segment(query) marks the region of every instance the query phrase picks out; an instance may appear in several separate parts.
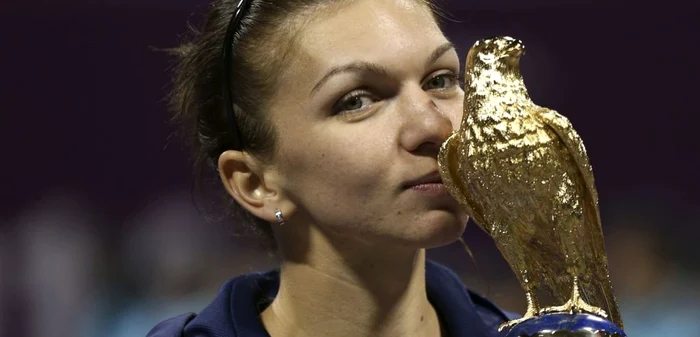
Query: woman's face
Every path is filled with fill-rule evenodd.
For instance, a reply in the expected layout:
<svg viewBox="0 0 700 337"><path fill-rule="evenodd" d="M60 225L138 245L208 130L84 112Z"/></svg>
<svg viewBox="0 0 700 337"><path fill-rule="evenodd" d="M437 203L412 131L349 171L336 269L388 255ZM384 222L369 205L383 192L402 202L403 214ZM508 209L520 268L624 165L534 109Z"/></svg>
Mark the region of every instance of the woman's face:
<svg viewBox="0 0 700 337"><path fill-rule="evenodd" d="M416 186L420 181L434 182L438 176L437 156L440 144L459 126L462 110L463 90L458 86L459 60L456 52L438 27L426 6L415 0L360 0L345 6L334 15L318 17L301 31L296 52L291 56L287 68L280 75L280 85L270 110L272 122L278 133L277 151L272 165L282 179L281 187L298 208L292 221L305 221L331 235L366 242L426 248L451 243L463 232L467 218L456 202L439 183Z"/></svg>

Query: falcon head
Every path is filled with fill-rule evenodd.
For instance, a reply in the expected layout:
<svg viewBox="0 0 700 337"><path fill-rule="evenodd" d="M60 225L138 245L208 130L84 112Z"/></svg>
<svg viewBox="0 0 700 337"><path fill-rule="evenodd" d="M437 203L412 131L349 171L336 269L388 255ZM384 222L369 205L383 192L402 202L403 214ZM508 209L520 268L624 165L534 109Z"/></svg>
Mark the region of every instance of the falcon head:
<svg viewBox="0 0 700 337"><path fill-rule="evenodd" d="M516 65L525 49L522 41L506 36L501 37L494 37L480 40L476 42L470 50L467 56L467 65L485 67L490 68L505 64L510 65Z"/></svg>

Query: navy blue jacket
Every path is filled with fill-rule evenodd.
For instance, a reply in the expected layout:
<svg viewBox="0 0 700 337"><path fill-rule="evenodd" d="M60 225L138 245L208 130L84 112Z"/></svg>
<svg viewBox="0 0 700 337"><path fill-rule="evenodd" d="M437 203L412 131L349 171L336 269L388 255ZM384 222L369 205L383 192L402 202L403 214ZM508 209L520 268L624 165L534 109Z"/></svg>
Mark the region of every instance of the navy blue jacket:
<svg viewBox="0 0 700 337"><path fill-rule="evenodd" d="M260 319L260 314L266 303L276 295L279 287L279 270L274 270L263 273L252 273L233 278L226 283L212 303L198 314L184 314L161 322L150 331L147 337L269 337ZM515 315L505 313L489 301L467 289L455 273L443 266L427 260L426 265L426 287L428 299L436 310L449 337L495 337L498 325L506 320L515 318Z"/></svg>

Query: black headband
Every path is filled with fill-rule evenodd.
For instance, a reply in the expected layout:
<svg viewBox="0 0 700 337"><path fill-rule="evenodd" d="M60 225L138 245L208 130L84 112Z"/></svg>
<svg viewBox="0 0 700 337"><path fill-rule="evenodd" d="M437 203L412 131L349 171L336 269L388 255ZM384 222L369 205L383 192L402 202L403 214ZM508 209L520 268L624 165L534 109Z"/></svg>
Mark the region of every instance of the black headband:
<svg viewBox="0 0 700 337"><path fill-rule="evenodd" d="M253 0L240 0L232 17L228 25L223 46L223 53L222 57L223 61L224 76L223 87L223 95L224 103L229 122L232 127L231 133L233 132L232 146L234 150L243 150L243 145L239 128L236 121L232 97L233 99L231 78L232 70L232 59L233 39L236 31L238 30L242 20L250 6Z"/></svg>

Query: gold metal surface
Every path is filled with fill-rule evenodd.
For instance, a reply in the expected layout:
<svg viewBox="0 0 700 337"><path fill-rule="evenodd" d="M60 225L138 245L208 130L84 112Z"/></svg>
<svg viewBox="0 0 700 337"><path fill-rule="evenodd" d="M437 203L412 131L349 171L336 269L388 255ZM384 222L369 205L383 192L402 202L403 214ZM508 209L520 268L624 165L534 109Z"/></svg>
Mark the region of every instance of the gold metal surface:
<svg viewBox="0 0 700 337"><path fill-rule="evenodd" d="M446 187L478 225L490 235L516 275L526 293L528 306L524 319L546 312L587 312L606 317L622 328L622 322L609 277L593 173L582 141L567 118L554 111L534 104L530 99L519 69L519 60L524 51L522 41L507 37L479 40L468 53L466 64L464 114L460 128L443 143L439 156L440 171ZM549 293L559 306L540 309L536 293L542 291Z"/></svg>

